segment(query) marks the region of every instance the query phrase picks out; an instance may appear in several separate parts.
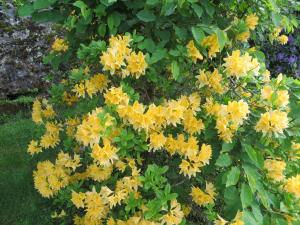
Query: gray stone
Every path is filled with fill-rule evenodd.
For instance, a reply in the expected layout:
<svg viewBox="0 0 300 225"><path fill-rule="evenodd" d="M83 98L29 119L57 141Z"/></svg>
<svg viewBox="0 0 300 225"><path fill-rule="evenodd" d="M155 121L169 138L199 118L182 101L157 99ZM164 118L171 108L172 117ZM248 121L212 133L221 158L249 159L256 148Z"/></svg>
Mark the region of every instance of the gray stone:
<svg viewBox="0 0 300 225"><path fill-rule="evenodd" d="M33 89L43 89L48 84L42 79L49 72L50 68L42 63L42 58L49 50L50 42L54 33L49 25L40 25L34 24L27 19L16 17L16 10L12 4L8 2L6 7L0 6L0 98L5 98L11 96L21 95L31 91Z"/></svg>

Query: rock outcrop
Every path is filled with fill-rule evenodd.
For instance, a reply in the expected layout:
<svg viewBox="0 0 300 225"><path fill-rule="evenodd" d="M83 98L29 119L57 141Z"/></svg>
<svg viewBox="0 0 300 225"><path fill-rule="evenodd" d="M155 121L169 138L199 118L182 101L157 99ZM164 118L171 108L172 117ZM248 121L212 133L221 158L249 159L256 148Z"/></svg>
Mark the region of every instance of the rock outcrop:
<svg viewBox="0 0 300 225"><path fill-rule="evenodd" d="M8 2L5 7L0 5L0 98L5 98L7 97L21 95L29 92L36 88L41 89L45 88L45 83L42 78L49 72L49 68L42 63L43 56L48 50L50 44L49 43L53 36L50 26L44 25L38 25L34 24L27 19L17 17L15 8L12 4Z"/></svg>

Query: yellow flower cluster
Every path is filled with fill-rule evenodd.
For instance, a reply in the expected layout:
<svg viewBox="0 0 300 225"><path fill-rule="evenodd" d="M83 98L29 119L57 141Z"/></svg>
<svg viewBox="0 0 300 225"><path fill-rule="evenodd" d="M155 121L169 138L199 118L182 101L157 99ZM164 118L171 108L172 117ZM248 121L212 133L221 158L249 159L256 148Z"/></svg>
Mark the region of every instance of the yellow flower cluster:
<svg viewBox="0 0 300 225"><path fill-rule="evenodd" d="M45 100L42 101L42 102L37 99L36 99L33 104L32 113L32 120L37 124L39 124L43 122L43 118L48 119L49 119L53 118L56 114L54 110L53 109L52 105L50 104Z"/></svg>
<svg viewBox="0 0 300 225"><path fill-rule="evenodd" d="M246 22L247 26L250 30L254 30L255 28L258 24L258 22L259 18L254 14L251 14L246 17Z"/></svg>
<svg viewBox="0 0 300 225"><path fill-rule="evenodd" d="M265 85L261 91L261 96L263 100L266 100L271 103L274 103L275 106L279 108L285 108L289 103L289 95L287 90L279 90L269 85Z"/></svg>
<svg viewBox="0 0 300 225"><path fill-rule="evenodd" d="M267 159L264 163L264 167L267 171L267 174L269 178L275 181L281 181L285 178L284 171L286 167L286 163L283 161L279 160Z"/></svg>
<svg viewBox="0 0 300 225"><path fill-rule="evenodd" d="M235 217L232 221L231 223L230 223L218 215L218 219L214 221L214 225L228 225L226 224L231 225L244 225L244 222L242 218L243 217L243 213L239 211L238 211Z"/></svg>
<svg viewBox="0 0 300 225"><path fill-rule="evenodd" d="M225 88L223 84L222 86L222 76L219 72L218 69L214 69L214 71L212 72L207 71L203 70L200 70L200 74L197 77L198 81L197 84L201 87L206 86L209 88L210 88L215 92L219 94L221 94L225 92Z"/></svg>
<svg viewBox="0 0 300 225"><path fill-rule="evenodd" d="M188 56L192 59L193 63L196 63L198 59L199 60L203 60L203 57L195 45L193 40L189 41L189 42L186 47L187 47Z"/></svg>
<svg viewBox="0 0 300 225"><path fill-rule="evenodd" d="M59 141L60 141L59 134L61 130L61 125L54 122L47 122L45 126L46 127L46 131L44 135L41 138L40 142L40 146L46 149L51 148L53 148L58 145Z"/></svg>
<svg viewBox="0 0 300 225"><path fill-rule="evenodd" d="M227 72L228 76L232 76L238 78L245 76L248 72L253 71L255 75L256 73L257 75L259 68L260 70L260 65L256 58L252 58L247 52L244 54L242 56L240 50L236 50L231 53L233 54L228 56L224 59L225 63L224 66L226 67L225 70Z"/></svg>
<svg viewBox="0 0 300 225"><path fill-rule="evenodd" d="M77 127L76 138L77 141L85 146L92 146L99 143L100 139L100 137L104 135L104 131L113 124L113 118L108 114L105 115L105 121L102 121L102 124L98 116L98 114L103 113L103 109L101 108L97 108L90 113L89 113L79 126Z"/></svg>
<svg viewBox="0 0 300 225"><path fill-rule="evenodd" d="M211 183L206 183L205 193L204 191L203 191L198 187L192 187L192 190L190 194L192 198L192 199L197 205L201 206L214 203L215 197L216 197L215 188L213 184Z"/></svg>
<svg viewBox="0 0 300 225"><path fill-rule="evenodd" d="M296 197L300 199L300 174L299 174L295 176L287 179L286 184L285 182L284 190L295 195Z"/></svg>
<svg viewBox="0 0 300 225"><path fill-rule="evenodd" d="M35 188L39 191L42 196L47 198L51 197L57 193L61 189L69 184L71 172L75 170L76 168L80 166L80 160L79 156L75 154L73 159L70 155L63 152L59 153L55 164L54 164L49 161L38 162L37 169L33 174Z"/></svg>
<svg viewBox="0 0 300 225"><path fill-rule="evenodd" d="M72 91L75 92L77 97L82 97L84 98L86 94L86 92L91 99L93 96L94 95L98 93L98 92L101 93L106 89L109 82L108 78L103 74L98 73L91 77L90 79L86 80L85 81L75 85Z"/></svg>
<svg viewBox="0 0 300 225"><path fill-rule="evenodd" d="M117 106L117 111L119 115L124 121L129 123L137 130L143 129L148 132L161 130L164 126L171 125L175 126L184 122L186 130L193 132L199 131L203 128L202 123L193 116L199 110L200 102L200 98L198 94L192 94L189 96L182 96L178 101L172 100L168 101L163 105L157 106L153 104L149 105L146 112L146 106L136 101L131 105L129 103L129 98L127 94L123 92L121 87L117 88L113 87L105 93L104 97L107 104L112 104ZM201 127L195 128L193 123L190 122L195 122ZM190 114L188 115L184 116L186 112ZM191 111L192 115L188 112Z"/></svg>
<svg viewBox="0 0 300 225"><path fill-rule="evenodd" d="M226 105L221 105L217 103L214 103L212 99L207 99L207 101L205 105L205 108L208 114L211 115L215 116L217 119L216 123L216 127L218 131L219 137L226 142L231 142L234 134L243 123L243 121L248 117L246 116L250 113L248 104L242 100L238 101L231 101Z"/></svg>
<svg viewBox="0 0 300 225"><path fill-rule="evenodd" d="M201 45L208 48L209 50L208 54L209 58L211 58L216 57L216 53L220 52L220 48L217 35L216 34L212 34L212 35L206 37L202 40Z"/></svg>
<svg viewBox="0 0 300 225"><path fill-rule="evenodd" d="M67 51L69 47L67 43L64 39L58 38L57 37L52 45L52 50L56 52L65 52Z"/></svg>
<svg viewBox="0 0 300 225"><path fill-rule="evenodd" d="M104 141L104 145L105 146L101 147L97 144L96 144L93 146L91 155L94 160L96 164L98 164L102 166L108 166L112 164L114 160L118 160L117 152L118 150L113 146L112 145L109 140L105 139Z"/></svg>
<svg viewBox="0 0 300 225"><path fill-rule="evenodd" d="M280 35L280 34L282 30L282 28L278 27L274 29L270 36L271 41L275 40L279 42L280 44L284 45L288 43L288 36L284 35Z"/></svg>
<svg viewBox="0 0 300 225"><path fill-rule="evenodd" d="M244 32L237 34L236 39L237 40L242 42L246 42L250 37L250 31L244 31Z"/></svg>
<svg viewBox="0 0 300 225"><path fill-rule="evenodd" d="M138 79L140 76L145 74L145 71L148 65L142 52L134 53L129 47L131 40L129 36L122 36L114 36L110 38L109 42L109 46L106 52L104 52L100 58L100 61L103 66L103 71L110 71L111 74L120 74L123 78L131 75Z"/></svg>
<svg viewBox="0 0 300 225"><path fill-rule="evenodd" d="M267 135L276 134L282 134L284 130L284 129L288 128L288 119L287 114L286 112L282 112L278 110L274 110L262 114L260 118L255 127L255 128L257 132L262 132L264 135L269 134Z"/></svg>

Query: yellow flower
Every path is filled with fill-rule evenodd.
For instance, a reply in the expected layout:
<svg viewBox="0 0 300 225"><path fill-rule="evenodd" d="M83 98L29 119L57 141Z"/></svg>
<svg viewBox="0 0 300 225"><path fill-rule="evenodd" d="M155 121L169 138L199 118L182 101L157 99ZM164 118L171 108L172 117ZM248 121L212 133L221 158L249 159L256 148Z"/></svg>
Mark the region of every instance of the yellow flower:
<svg viewBox="0 0 300 225"><path fill-rule="evenodd" d="M238 78L246 75L249 71L253 70L255 73L259 68L259 64L256 59L252 59L252 57L247 53L246 53L243 55L242 56L240 50L236 50L231 53L233 54L229 56L224 59L225 63L224 66L226 67L225 71L227 72L229 76L234 76Z"/></svg>
<svg viewBox="0 0 300 225"><path fill-rule="evenodd" d="M39 124L43 122L42 117L42 105L40 101L36 99L33 104L32 111L32 120L37 124Z"/></svg>
<svg viewBox="0 0 300 225"><path fill-rule="evenodd" d="M225 220L221 217L222 216L216 215L218 216L218 220L216 220L214 221L214 225L225 225L229 222Z"/></svg>
<svg viewBox="0 0 300 225"><path fill-rule="evenodd" d="M52 45L52 50L56 51L57 52L65 52L67 51L69 47L67 43L64 39L57 38Z"/></svg>
<svg viewBox="0 0 300 225"><path fill-rule="evenodd" d="M77 97L83 97L84 99L85 95L85 92L86 88L84 84L85 83L79 83L81 84L76 84L72 90L74 92L75 92Z"/></svg>
<svg viewBox="0 0 300 225"><path fill-rule="evenodd" d="M121 67L126 65L124 59L125 61L125 57L129 55L131 51L128 47L131 40L129 36L120 36L120 35L116 37L112 36L109 41L109 47L106 52L105 51L101 57L100 56L100 61L103 66L103 70L106 71L108 70L113 75L116 71L121 69Z"/></svg>
<svg viewBox="0 0 300 225"><path fill-rule="evenodd" d="M123 92L122 88L121 87L115 88L117 87L112 87L104 94L105 102L106 104L121 105L127 105L129 102L129 98L127 94Z"/></svg>
<svg viewBox="0 0 300 225"><path fill-rule="evenodd" d="M32 140L28 146L28 150L27 148L28 153L30 153L32 155L37 153L42 152L42 148L40 147L39 146L38 142L33 140Z"/></svg>
<svg viewBox="0 0 300 225"><path fill-rule="evenodd" d="M80 192L78 193L74 191L72 191L72 195L71 199L72 203L77 207L75 208L84 208L85 204L84 203L86 197L85 193Z"/></svg>
<svg viewBox="0 0 300 225"><path fill-rule="evenodd" d="M287 180L285 183L284 190L295 195L298 198L300 198L300 176L299 174L297 175L292 177L288 179Z"/></svg>
<svg viewBox="0 0 300 225"><path fill-rule="evenodd" d="M227 109L228 115L229 113L229 118L233 121L239 124L243 121L242 120L246 119L248 114L249 114L249 108L247 103L242 100L238 101L232 101L228 102Z"/></svg>
<svg viewBox="0 0 300 225"><path fill-rule="evenodd" d="M201 206L214 203L215 195L216 195L215 190L215 189L212 183L207 183L206 186L206 193L199 188L197 187L192 187L192 191L190 195L192 196L192 200L197 204L200 206Z"/></svg>
<svg viewBox="0 0 300 225"><path fill-rule="evenodd" d="M163 134L164 133L153 133L151 134L150 135L150 149L157 150L161 149L165 144L167 139Z"/></svg>
<svg viewBox="0 0 300 225"><path fill-rule="evenodd" d="M285 35L280 35L277 39L280 43L280 44L284 45L288 43L288 37Z"/></svg>
<svg viewBox="0 0 300 225"><path fill-rule="evenodd" d="M46 118L53 118L56 114L54 110L53 109L52 105L47 104L45 109L43 110L42 111L43 116Z"/></svg>
<svg viewBox="0 0 300 225"><path fill-rule="evenodd" d="M279 90L277 93L276 105L280 107L286 107L289 103L289 95L287 90Z"/></svg>
<svg viewBox="0 0 300 225"><path fill-rule="evenodd" d="M199 87L207 85L208 87L213 89L216 93L220 94L224 93L225 89L223 84L222 83L222 76L217 69L214 69L214 70L212 73L208 71L206 73L204 70L200 70L200 74L197 76L195 77L198 79L197 84L201 86Z"/></svg>
<svg viewBox="0 0 300 225"><path fill-rule="evenodd" d="M246 19L246 23L248 27L250 30L254 30L258 23L259 18L254 14L251 14L247 16Z"/></svg>
<svg viewBox="0 0 300 225"><path fill-rule="evenodd" d="M188 56L192 59L193 63L196 63L198 59L199 60L203 60L203 57L199 51L196 47L193 40L191 40L187 45Z"/></svg>
<svg viewBox="0 0 300 225"><path fill-rule="evenodd" d="M263 74L263 81L266 83L270 81L270 77L271 75L269 70L266 70Z"/></svg>
<svg viewBox="0 0 300 225"><path fill-rule="evenodd" d="M250 32L248 31L247 31L237 34L236 39L239 41L245 42L249 39L250 35Z"/></svg>
<svg viewBox="0 0 300 225"><path fill-rule="evenodd" d="M288 126L288 120L287 113L276 110L268 112L267 112L261 115L261 116L255 127L256 131L258 132L260 131L264 133L262 134L272 134L270 133L279 134L277 133L282 134L284 129L286 129Z"/></svg>
<svg viewBox="0 0 300 225"><path fill-rule="evenodd" d="M139 51L137 55L135 52L133 52L128 56L126 58L127 64L128 64L125 70L129 72L130 74L134 76L138 79L140 76L145 74L145 71L148 66L148 65L145 60L145 57L141 51Z"/></svg>
<svg viewBox="0 0 300 225"><path fill-rule="evenodd" d="M220 48L217 35L215 34L213 34L203 39L201 43L202 46L210 48L209 49L209 56L210 58L215 57L216 57L216 53L220 52Z"/></svg>
<svg viewBox="0 0 300 225"><path fill-rule="evenodd" d="M117 150L118 149L111 145L112 144L108 141L105 141L103 147L101 147L97 144L96 144L93 146L91 155L95 162L100 165L104 166L108 166L112 164L114 160L118 160Z"/></svg>
<svg viewBox="0 0 300 225"><path fill-rule="evenodd" d="M279 160L266 159L264 163L264 168L267 170L268 174L267 172L268 177L274 180L275 181L281 181L285 178L284 173L283 175L286 165L287 164L283 161Z"/></svg>
<svg viewBox="0 0 300 225"><path fill-rule="evenodd" d="M182 210L181 209L181 205L176 201L178 200L172 200L171 202L170 209L168 213L162 216L161 220L161 224L172 225L176 225L180 224L183 218L184 218L184 214Z"/></svg>
<svg viewBox="0 0 300 225"><path fill-rule="evenodd" d="M261 91L261 93L262 99L266 100L271 101L273 93L274 93L273 88L269 85L265 85Z"/></svg>

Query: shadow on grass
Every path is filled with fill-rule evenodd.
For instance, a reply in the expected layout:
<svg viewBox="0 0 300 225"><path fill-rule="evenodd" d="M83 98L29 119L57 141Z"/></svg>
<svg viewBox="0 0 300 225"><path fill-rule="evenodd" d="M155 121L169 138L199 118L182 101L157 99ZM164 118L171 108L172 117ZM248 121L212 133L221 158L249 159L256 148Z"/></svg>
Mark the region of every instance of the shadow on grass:
<svg viewBox="0 0 300 225"><path fill-rule="evenodd" d="M0 188L1 192L0 203L0 225L45 225L52 224L50 218L51 211L49 202L41 197L33 187L33 183L32 172L35 168L38 160L32 157L26 152L28 143L33 139L38 137L41 130L37 129L31 120L23 115L7 116L5 123L0 124Z"/></svg>

